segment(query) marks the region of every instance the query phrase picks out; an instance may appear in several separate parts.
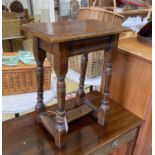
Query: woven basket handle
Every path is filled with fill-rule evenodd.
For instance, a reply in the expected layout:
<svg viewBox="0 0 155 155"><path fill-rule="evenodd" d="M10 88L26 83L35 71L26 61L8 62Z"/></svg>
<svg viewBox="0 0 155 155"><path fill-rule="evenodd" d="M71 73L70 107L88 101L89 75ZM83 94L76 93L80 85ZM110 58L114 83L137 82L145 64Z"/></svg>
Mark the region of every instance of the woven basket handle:
<svg viewBox="0 0 155 155"><path fill-rule="evenodd" d="M113 0L113 5L114 11L116 9L117 5L116 0ZM97 0L94 0L93 3L93 7L95 7L97 3Z"/></svg>
<svg viewBox="0 0 155 155"><path fill-rule="evenodd" d="M94 0L93 3L93 7L95 7L97 3L97 0Z"/></svg>
<svg viewBox="0 0 155 155"><path fill-rule="evenodd" d="M151 17L152 9L151 5L150 7L147 15L147 19L150 19Z"/></svg>

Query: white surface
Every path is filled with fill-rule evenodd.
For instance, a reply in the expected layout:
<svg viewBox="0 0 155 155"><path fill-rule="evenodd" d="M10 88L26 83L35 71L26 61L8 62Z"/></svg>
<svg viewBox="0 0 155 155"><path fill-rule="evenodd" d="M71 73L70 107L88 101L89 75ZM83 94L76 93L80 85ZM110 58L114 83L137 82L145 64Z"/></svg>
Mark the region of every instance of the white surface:
<svg viewBox="0 0 155 155"><path fill-rule="evenodd" d="M31 93L28 93L12 95L2 96L2 113L5 114L9 114L20 113L27 112L33 110L34 110L35 105L37 100L37 93L35 92ZM51 81L51 89L47 91L44 92L44 103L46 104L50 101L56 97L56 78L52 78ZM75 81L73 82L79 83L80 74L71 69L69 69L66 78L68 78L70 80ZM86 85L100 86L101 80L101 76L94 78L86 78L85 82L85 86ZM52 75L51 77L53 77Z"/></svg>
<svg viewBox="0 0 155 155"><path fill-rule="evenodd" d="M49 4L49 12L50 16L49 14L50 18L50 22L55 22L56 20L55 15L55 11L54 0L48 0Z"/></svg>
<svg viewBox="0 0 155 155"><path fill-rule="evenodd" d="M122 24L122 26L124 26L132 29L132 31L137 32L147 23L148 23L148 19L146 17L142 19L142 17L138 16L136 17L128 17Z"/></svg>
<svg viewBox="0 0 155 155"><path fill-rule="evenodd" d="M2 113L5 114L17 113L21 113L29 111L34 110L35 105L37 100L37 93L35 92L31 93L28 93L12 95L2 96ZM44 92L44 103L47 104L50 100L54 99L55 96L56 98L56 79L51 79L51 83L52 85L50 90Z"/></svg>
<svg viewBox="0 0 155 155"><path fill-rule="evenodd" d="M79 83L80 74L69 68L68 72L66 76L67 79L68 77L68 79L73 81L77 83ZM101 82L101 76L97 76L99 77L91 78L86 78L85 81L85 85L89 85L90 87L90 85L95 86L100 86Z"/></svg>

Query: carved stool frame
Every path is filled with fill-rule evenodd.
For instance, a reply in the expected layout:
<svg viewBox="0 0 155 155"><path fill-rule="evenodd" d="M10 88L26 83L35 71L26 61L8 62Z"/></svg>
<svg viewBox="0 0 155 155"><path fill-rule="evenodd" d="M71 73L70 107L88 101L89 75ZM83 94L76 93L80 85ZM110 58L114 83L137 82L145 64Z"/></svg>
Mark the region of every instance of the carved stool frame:
<svg viewBox="0 0 155 155"><path fill-rule="evenodd" d="M116 49L118 44L118 33L117 35L113 35L80 40L61 43L50 44L41 39L35 37L33 38L34 42L34 54L37 65L36 72L37 70L37 103L35 107L38 122L41 122L54 138L56 146L60 148L64 144L63 135L67 133L68 127L68 123L77 119L90 113L93 117L97 118L99 124L103 126L105 122L108 108L109 101L108 96L109 98L109 87L111 78L112 70L112 57L113 53ZM99 49L103 49L105 54L104 65L104 70L103 68L104 76L104 87L103 98L100 107L97 107L90 102L85 98L84 85L86 71L88 59L88 53ZM54 69L57 76L57 92L58 106L53 117L49 116L44 104L43 99L43 81L44 69L43 64L46 57L46 51L54 55ZM72 56L78 55L79 54L83 54L81 62L81 70L80 77L79 88L76 94L77 101L72 108L65 104L66 87L65 80L66 75L68 68L68 58Z"/></svg>

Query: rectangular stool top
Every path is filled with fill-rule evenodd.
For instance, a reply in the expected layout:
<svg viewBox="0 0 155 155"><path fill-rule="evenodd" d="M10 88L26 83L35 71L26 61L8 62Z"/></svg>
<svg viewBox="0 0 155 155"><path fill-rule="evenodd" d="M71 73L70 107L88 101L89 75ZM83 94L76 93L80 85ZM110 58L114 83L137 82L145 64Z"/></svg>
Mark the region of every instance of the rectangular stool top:
<svg viewBox="0 0 155 155"><path fill-rule="evenodd" d="M96 20L89 19L87 20L66 21L61 22L45 23L35 23L25 24L22 26L22 30L29 32L34 36L38 37L50 43L55 43L66 42L74 40L86 39L89 38L100 37L108 35L112 35L117 34L128 30L130 30L126 28L119 25L113 25Z"/></svg>

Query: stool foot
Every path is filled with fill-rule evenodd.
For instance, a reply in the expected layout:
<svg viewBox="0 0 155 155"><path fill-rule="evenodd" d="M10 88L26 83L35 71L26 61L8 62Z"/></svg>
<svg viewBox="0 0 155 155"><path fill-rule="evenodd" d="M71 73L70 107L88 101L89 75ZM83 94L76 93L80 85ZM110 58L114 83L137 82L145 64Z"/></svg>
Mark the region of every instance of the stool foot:
<svg viewBox="0 0 155 155"><path fill-rule="evenodd" d="M104 126L106 122L108 119L107 119L109 107L108 104L104 105L105 104L102 104L99 109L98 114L98 123L102 126Z"/></svg>
<svg viewBox="0 0 155 155"><path fill-rule="evenodd" d="M89 91L92 92L93 90L93 85L91 85Z"/></svg>
<svg viewBox="0 0 155 155"><path fill-rule="evenodd" d="M19 113L15 113L15 118L19 117L21 115Z"/></svg>

